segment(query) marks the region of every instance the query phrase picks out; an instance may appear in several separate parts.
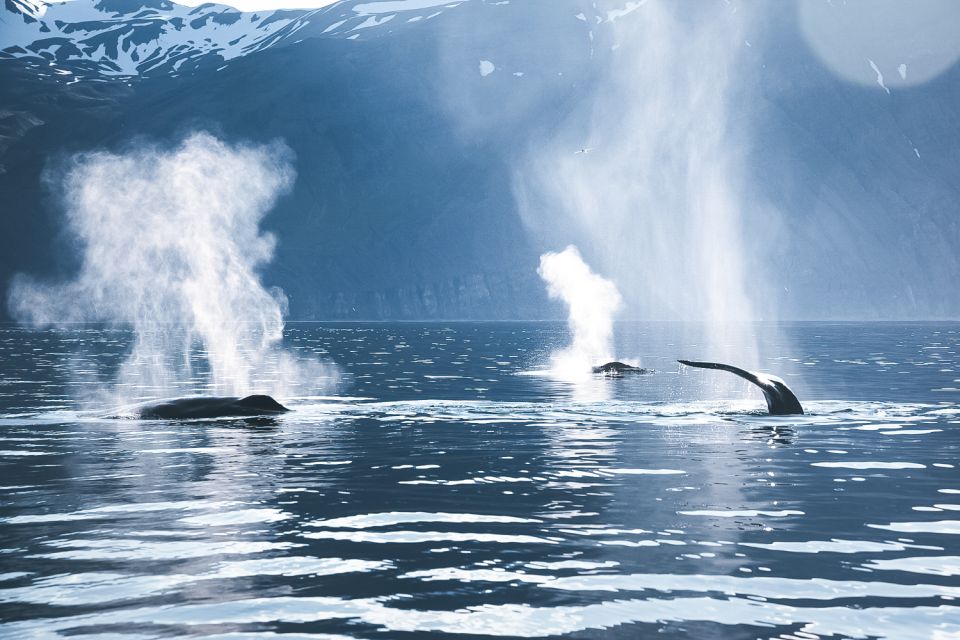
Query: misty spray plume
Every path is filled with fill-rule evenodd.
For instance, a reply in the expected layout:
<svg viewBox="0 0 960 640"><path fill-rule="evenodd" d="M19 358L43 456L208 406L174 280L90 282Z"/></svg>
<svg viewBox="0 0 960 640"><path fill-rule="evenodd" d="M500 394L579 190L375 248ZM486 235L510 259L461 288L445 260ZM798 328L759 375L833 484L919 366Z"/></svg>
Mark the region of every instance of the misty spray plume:
<svg viewBox="0 0 960 640"><path fill-rule="evenodd" d="M593 272L583 260L577 248L571 244L561 252L549 252L541 255L538 273L547 284L549 296L564 302L568 308L568 325L571 333L572 341L569 347L552 355L551 369L554 374L569 378L582 378L590 375L592 367L613 360L613 318L621 303L621 297L614 283Z"/></svg>
<svg viewBox="0 0 960 640"><path fill-rule="evenodd" d="M286 299L279 289L266 290L256 272L273 258L275 237L258 229L260 221L294 179L289 150L281 144L263 146L229 145L208 134L196 132L171 150L150 146L119 154L97 151L72 157L62 182L68 229L80 246L82 263L75 281L62 284L43 284L21 274L11 287L10 306L17 317L36 326L58 326L71 322L103 322L133 326L133 348L121 367L112 395L116 401L198 392L239 395L255 392L281 396L318 387L331 373L316 361L298 357L281 348Z"/></svg>
<svg viewBox="0 0 960 640"><path fill-rule="evenodd" d="M748 138L740 128L745 119L731 105L744 103L744 81L737 77L739 57L750 51L743 34L754 13L750 6L715 3L684 5L654 0L615 12L615 3L601 2L584 24L597 48L598 77L587 105L545 141L538 141L517 173L516 191L525 223L535 235L549 242L571 238L598 258L598 267L617 281L631 317L696 322L684 324L690 350L712 359L756 366L758 346L749 321L773 318L762 261L776 231L778 216L751 199L744 158Z"/></svg>

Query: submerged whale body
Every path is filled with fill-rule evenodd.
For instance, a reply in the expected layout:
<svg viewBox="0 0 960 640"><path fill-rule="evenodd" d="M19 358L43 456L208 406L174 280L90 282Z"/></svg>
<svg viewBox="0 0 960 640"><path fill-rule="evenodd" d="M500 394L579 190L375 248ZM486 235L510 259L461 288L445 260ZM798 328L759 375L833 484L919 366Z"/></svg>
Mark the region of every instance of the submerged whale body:
<svg viewBox="0 0 960 640"><path fill-rule="evenodd" d="M146 419L190 419L232 417L266 416L284 413L290 411L269 395L251 395L242 398L236 397L209 397L197 396L162 400L140 406L137 411L138 418Z"/></svg>
<svg viewBox="0 0 960 640"><path fill-rule="evenodd" d="M762 391L765 397L770 415L796 415L804 413L802 406L795 395L780 378L766 374L750 372L733 366L719 363L678 360L682 364L692 367L712 369L718 369L730 372L758 386Z"/></svg>
<svg viewBox="0 0 960 640"><path fill-rule="evenodd" d="M621 375L626 374L644 374L651 373L651 370L632 366L622 362L617 361L613 361L592 368L592 372L596 374Z"/></svg>

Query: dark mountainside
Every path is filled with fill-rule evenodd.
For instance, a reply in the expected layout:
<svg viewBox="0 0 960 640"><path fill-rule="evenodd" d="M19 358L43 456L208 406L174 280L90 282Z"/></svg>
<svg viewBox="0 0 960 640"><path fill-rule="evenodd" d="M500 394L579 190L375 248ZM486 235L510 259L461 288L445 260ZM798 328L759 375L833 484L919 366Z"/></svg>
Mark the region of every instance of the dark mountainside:
<svg viewBox="0 0 960 640"><path fill-rule="evenodd" d="M205 69L188 76L134 79L131 87L118 80L67 85L36 79L16 61L2 62L4 102L18 112L45 122L12 142L2 161L7 170L0 178L4 208L1 276L6 284L16 271L68 275L76 266L66 238L58 236L63 213L41 176L70 153L97 147L120 149L140 137L168 141L198 128L224 137L264 142L280 138L295 151L296 186L268 216L264 225L278 236L278 251L264 279L288 293L292 318L528 318L541 316L547 300L535 271L538 249L529 241L514 210L509 155L519 150L523 137L550 123L542 114L562 115L576 92L573 80L549 86L506 74L484 79L477 71L479 57L448 42L484 14L502 11L476 2L396 34L367 39L313 38L236 59L223 70ZM480 81L504 85L489 95L472 86L464 106L493 114L518 104L511 118L491 118L483 131L466 131L448 111L461 105L441 102L450 66L457 64ZM574 34L555 33L545 41L564 51L543 51L537 58L562 69L565 58L585 55L564 45ZM488 19L500 40L512 38L507 26ZM567 17L572 14L544 12L545 2L527 12ZM504 63L511 47L490 47ZM565 19L574 30L581 22Z"/></svg>
<svg viewBox="0 0 960 640"><path fill-rule="evenodd" d="M560 248L529 235L520 218L512 184L526 152L543 141L569 134L572 153L583 141L570 134L589 119L591 102L614 36L590 2L541 0L500 4L472 0L456 6L403 13L399 19L351 32L350 23L325 31L359 2L342 2L325 11L285 13L309 16L310 24L282 41L224 62L215 56L131 78L95 76L67 85L62 76L40 76L39 55L9 55L0 60L0 295L16 272L66 278L77 266L76 250L60 231L64 214L54 185L44 182L71 153L101 147L119 151L141 138L171 144L190 130L205 129L228 140L285 141L296 155L297 183L264 221L280 242L263 281L288 293L291 319L523 319L555 317L560 309L548 300L535 268L540 251ZM960 162L960 70L955 66L929 84L887 92L838 80L810 54L787 11L767 12L781 17L753 26L752 52L740 70L761 98L741 107L736 125L750 131L751 196L788 212L779 236L755 243L783 295L777 305L783 318L907 318L960 316L960 223L958 217ZM479 61L493 60L497 70L482 76ZM9 0L4 20L20 18Z"/></svg>

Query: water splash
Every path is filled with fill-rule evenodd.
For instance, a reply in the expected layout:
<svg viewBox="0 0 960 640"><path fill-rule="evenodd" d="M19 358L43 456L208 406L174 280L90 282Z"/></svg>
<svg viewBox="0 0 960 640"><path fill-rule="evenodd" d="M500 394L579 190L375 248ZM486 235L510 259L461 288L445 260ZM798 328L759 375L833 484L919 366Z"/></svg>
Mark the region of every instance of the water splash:
<svg viewBox="0 0 960 640"><path fill-rule="evenodd" d="M568 306L568 323L572 337L571 346L552 354L551 372L557 375L573 379L588 377L591 371L591 367L613 359L613 323L614 317L621 304L621 296L614 283L593 272L583 260L577 248L571 244L560 252L549 252L541 255L538 273L548 285L548 292L551 298L561 300Z"/></svg>
<svg viewBox="0 0 960 640"><path fill-rule="evenodd" d="M255 391L287 396L296 388L316 389L330 379L331 370L310 359L298 357L281 347L287 301L281 290L265 288L257 271L272 259L276 238L259 230L259 222L295 179L288 148L278 143L265 146L230 145L206 133L193 133L172 150L146 144L120 154L97 151L74 156L61 177L69 231L81 246L82 262L77 279L63 284L42 283L20 274L11 287L10 307L18 318L35 326L59 326L72 322L104 322L134 326L134 345L109 393L118 401L195 392L241 395Z"/></svg>

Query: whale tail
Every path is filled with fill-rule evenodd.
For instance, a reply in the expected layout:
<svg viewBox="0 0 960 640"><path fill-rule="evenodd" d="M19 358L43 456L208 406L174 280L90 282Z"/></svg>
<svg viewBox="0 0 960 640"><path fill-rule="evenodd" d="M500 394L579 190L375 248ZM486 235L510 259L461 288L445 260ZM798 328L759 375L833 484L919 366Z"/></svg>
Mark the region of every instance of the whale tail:
<svg viewBox="0 0 960 640"><path fill-rule="evenodd" d="M779 377L752 372L730 365L719 363L683 360L677 360L682 364L691 367L723 370L734 374L752 383L761 389L765 397L770 415L796 415L804 413L802 406L796 396Z"/></svg>

